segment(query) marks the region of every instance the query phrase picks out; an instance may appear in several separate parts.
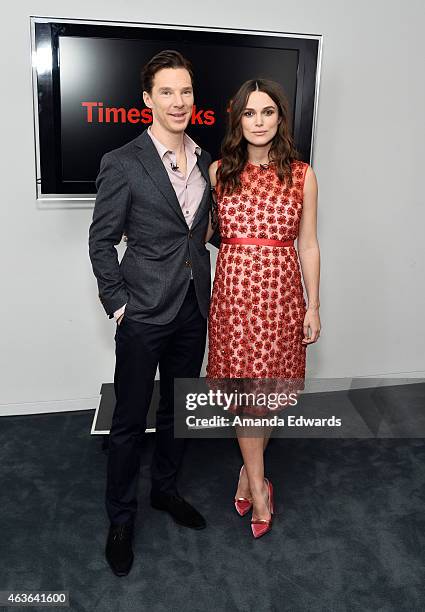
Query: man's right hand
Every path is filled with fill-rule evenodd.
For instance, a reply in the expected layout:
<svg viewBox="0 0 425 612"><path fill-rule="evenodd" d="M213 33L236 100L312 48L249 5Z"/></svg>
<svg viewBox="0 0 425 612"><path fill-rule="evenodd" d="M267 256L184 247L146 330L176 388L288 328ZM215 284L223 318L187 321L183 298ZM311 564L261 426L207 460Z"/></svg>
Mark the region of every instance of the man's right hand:
<svg viewBox="0 0 425 612"><path fill-rule="evenodd" d="M118 325L120 325L122 319L124 315L125 311L126 304L123 305L123 306L116 311L114 312L114 316Z"/></svg>

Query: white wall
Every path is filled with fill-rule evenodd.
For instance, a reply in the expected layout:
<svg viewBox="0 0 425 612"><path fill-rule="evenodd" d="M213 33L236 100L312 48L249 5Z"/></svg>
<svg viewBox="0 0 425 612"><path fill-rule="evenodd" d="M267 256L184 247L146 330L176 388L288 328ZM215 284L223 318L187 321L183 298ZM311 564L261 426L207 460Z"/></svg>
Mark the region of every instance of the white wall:
<svg viewBox="0 0 425 612"><path fill-rule="evenodd" d="M114 323L107 319L99 302L87 250L87 236L92 210L41 210L36 207L29 31L29 16L184 24L303 33L324 34L324 42L314 164L319 183L319 236L322 257L321 312L323 329L320 341L309 349L308 371L311 376L335 377L397 373L424 373L425 262L423 233L425 225L424 192L421 180L424 163L424 108L423 49L419 42L425 28L423 0L292 1L272 0L264 4L248 0L206 2L156 3L128 0L124 4L105 0L63 2L34 0L6 4L2 10L3 24L1 46L2 189L0 210L2 263L0 313L2 324L0 362L0 414L35 410L86 408L97 406L100 384L114 379Z"/></svg>

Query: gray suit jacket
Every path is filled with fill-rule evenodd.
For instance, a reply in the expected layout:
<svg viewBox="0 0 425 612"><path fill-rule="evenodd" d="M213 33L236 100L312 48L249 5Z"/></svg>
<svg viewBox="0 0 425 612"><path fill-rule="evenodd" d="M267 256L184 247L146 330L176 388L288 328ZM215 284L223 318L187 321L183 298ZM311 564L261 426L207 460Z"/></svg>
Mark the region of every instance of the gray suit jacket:
<svg viewBox="0 0 425 612"><path fill-rule="evenodd" d="M140 136L123 146L104 155L96 182L97 194L92 221L89 231L89 253L94 273L97 279L100 301L111 319L115 311L126 303L125 317L145 323L165 324L171 321L180 309L190 282L191 269L201 314L206 318L208 314L211 287L210 274L210 253L203 243L208 223L211 192L208 172L211 156L204 150L198 157L198 166L206 181L206 187L190 231L187 225L178 200L163 163L149 135L144 131ZM115 246L120 243L124 230L128 238L126 251L120 264ZM219 247L220 238L217 232L210 241Z"/></svg>

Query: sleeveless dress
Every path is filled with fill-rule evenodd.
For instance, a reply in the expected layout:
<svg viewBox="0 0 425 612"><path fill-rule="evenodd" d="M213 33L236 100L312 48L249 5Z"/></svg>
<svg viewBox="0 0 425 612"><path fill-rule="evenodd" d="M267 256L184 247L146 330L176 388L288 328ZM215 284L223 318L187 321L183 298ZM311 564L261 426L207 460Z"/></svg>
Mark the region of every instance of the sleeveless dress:
<svg viewBox="0 0 425 612"><path fill-rule="evenodd" d="M232 244L222 243L219 249L208 322L209 350L206 378L209 385L218 388L213 379L250 379L248 390L253 390L253 379L260 379L256 388L296 394L304 388L306 353L306 345L302 344L304 318L306 310L297 251L294 246L270 246L262 244ZM293 183L291 188L280 181L272 164L261 167L248 162L241 175L241 186L231 196L223 196L217 188L217 210L221 238L270 239L274 241L291 241L297 239L303 204L303 189L308 163L295 160L291 165ZM256 406L245 407L245 412L252 414L265 414L269 409ZM220 388L224 390L233 386L229 384ZM242 412L234 406L233 411Z"/></svg>

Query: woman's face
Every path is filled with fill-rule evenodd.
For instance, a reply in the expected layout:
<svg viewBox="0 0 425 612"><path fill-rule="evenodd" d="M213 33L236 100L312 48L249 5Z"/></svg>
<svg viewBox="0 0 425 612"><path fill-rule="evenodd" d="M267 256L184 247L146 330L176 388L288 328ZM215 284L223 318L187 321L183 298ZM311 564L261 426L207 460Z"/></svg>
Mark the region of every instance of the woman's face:
<svg viewBox="0 0 425 612"><path fill-rule="evenodd" d="M245 108L242 113L241 124L243 135L247 142L253 145L260 146L264 146L273 140L281 120L278 113L278 107L272 99L267 93L259 91L255 91L250 94Z"/></svg>

